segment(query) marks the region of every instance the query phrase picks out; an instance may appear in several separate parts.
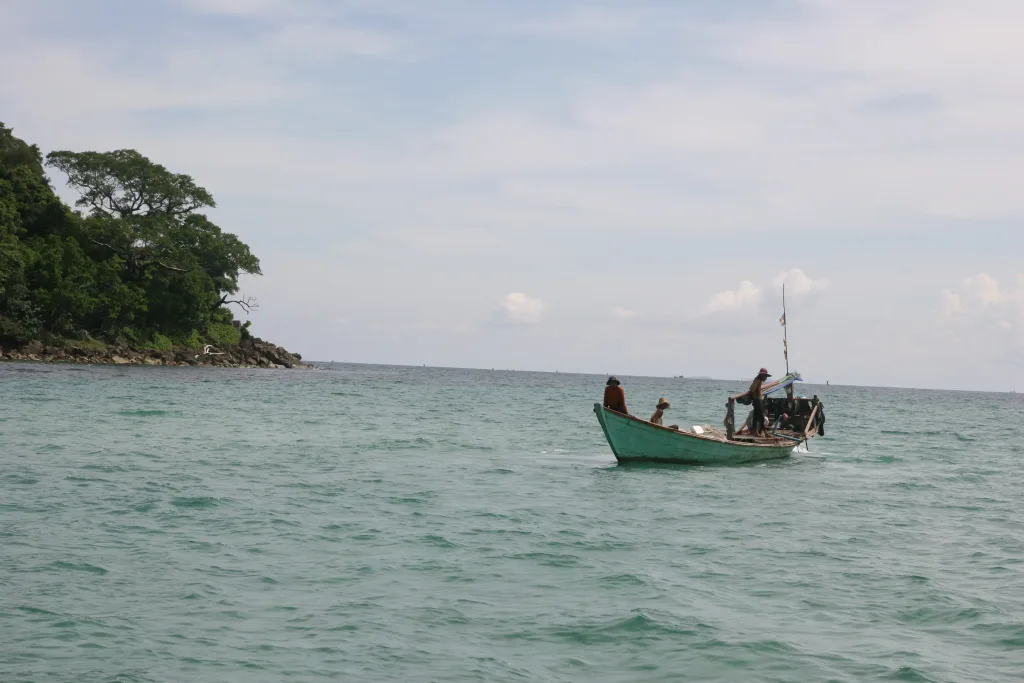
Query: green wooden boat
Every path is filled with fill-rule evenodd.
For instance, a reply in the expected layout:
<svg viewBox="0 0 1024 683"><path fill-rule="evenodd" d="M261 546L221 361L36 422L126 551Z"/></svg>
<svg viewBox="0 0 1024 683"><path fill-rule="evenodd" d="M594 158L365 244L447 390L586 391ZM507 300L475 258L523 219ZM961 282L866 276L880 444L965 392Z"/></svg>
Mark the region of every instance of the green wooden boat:
<svg viewBox="0 0 1024 683"><path fill-rule="evenodd" d="M825 415L824 407L816 395L810 398L794 395L794 384L803 380L798 372L790 372L789 367L785 304L785 287L783 283L783 314L780 321L784 329L783 345L786 362L786 375L761 387L765 421L765 436L753 435L752 414L739 430L735 429L735 404L750 405L752 401L749 391L727 398L724 434L716 428L695 426L690 430L680 430L662 426L605 408L601 403L594 403L594 411L615 457L620 463L641 462L670 463L692 465L731 465L785 458L790 456L796 447L816 434L824 436Z"/></svg>
<svg viewBox="0 0 1024 683"><path fill-rule="evenodd" d="M606 409L599 403L594 403L594 410L614 455L620 463L640 462L669 463L692 465L726 465L748 463L789 457L801 440L784 436L730 441L714 431L701 434L685 431L678 431Z"/></svg>

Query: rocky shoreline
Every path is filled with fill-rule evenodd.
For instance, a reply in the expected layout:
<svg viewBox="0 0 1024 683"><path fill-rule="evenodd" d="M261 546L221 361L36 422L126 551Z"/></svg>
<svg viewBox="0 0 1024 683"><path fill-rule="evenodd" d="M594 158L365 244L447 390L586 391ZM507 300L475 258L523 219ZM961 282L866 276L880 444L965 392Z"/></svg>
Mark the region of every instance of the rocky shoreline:
<svg viewBox="0 0 1024 683"><path fill-rule="evenodd" d="M0 348L0 361L31 361L55 363L172 366L203 366L233 368L300 368L313 367L302 363L301 355L291 353L281 347L257 338L242 339L237 347L218 348L208 345L202 348L179 348L165 351L142 349L125 345L98 345L94 343L77 345L71 341L59 346L46 345L39 341L33 341L17 349Z"/></svg>

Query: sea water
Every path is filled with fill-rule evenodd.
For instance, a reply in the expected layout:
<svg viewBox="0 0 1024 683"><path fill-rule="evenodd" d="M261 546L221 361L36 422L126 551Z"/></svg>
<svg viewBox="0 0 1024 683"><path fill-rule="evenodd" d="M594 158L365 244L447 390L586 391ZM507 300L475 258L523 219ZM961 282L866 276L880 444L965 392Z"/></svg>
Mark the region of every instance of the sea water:
<svg viewBox="0 0 1024 683"><path fill-rule="evenodd" d="M591 409L605 378L586 375L342 365L300 371L5 364L0 373L0 681L172 681L574 681L603 683L661 681L1024 681L1024 456L1021 436L1024 396L805 385L826 405L826 435L790 459L759 465L714 468L616 466ZM721 425L727 395L744 390L746 382L622 377L630 408L645 417L661 395L672 401L665 423Z"/></svg>

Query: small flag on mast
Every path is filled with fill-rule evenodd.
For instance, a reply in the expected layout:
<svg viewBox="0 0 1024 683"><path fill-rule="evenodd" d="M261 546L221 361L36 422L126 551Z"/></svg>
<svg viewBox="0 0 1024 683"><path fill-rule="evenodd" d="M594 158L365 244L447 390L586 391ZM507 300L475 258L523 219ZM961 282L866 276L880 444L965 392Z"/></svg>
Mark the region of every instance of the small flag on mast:
<svg viewBox="0 0 1024 683"><path fill-rule="evenodd" d="M786 315L785 312L779 320L780 325L782 326L786 326Z"/></svg>

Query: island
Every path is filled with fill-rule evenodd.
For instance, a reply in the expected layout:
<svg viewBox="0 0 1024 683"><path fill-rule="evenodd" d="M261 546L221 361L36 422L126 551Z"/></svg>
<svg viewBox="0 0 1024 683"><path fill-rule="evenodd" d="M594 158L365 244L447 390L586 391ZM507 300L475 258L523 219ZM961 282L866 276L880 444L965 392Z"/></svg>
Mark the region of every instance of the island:
<svg viewBox="0 0 1024 683"><path fill-rule="evenodd" d="M302 367L301 356L251 335L249 322L236 321L234 311L250 312L259 306L255 298L239 295L239 275L261 275L259 260L237 236L223 231L201 211L217 206L212 195L187 175L172 173L131 148L107 152L53 151L44 158L38 147L15 137L12 130L0 122L0 360L163 365L209 365L239 367ZM79 194L74 210L59 200L46 174L47 166L67 176L67 185Z"/></svg>

